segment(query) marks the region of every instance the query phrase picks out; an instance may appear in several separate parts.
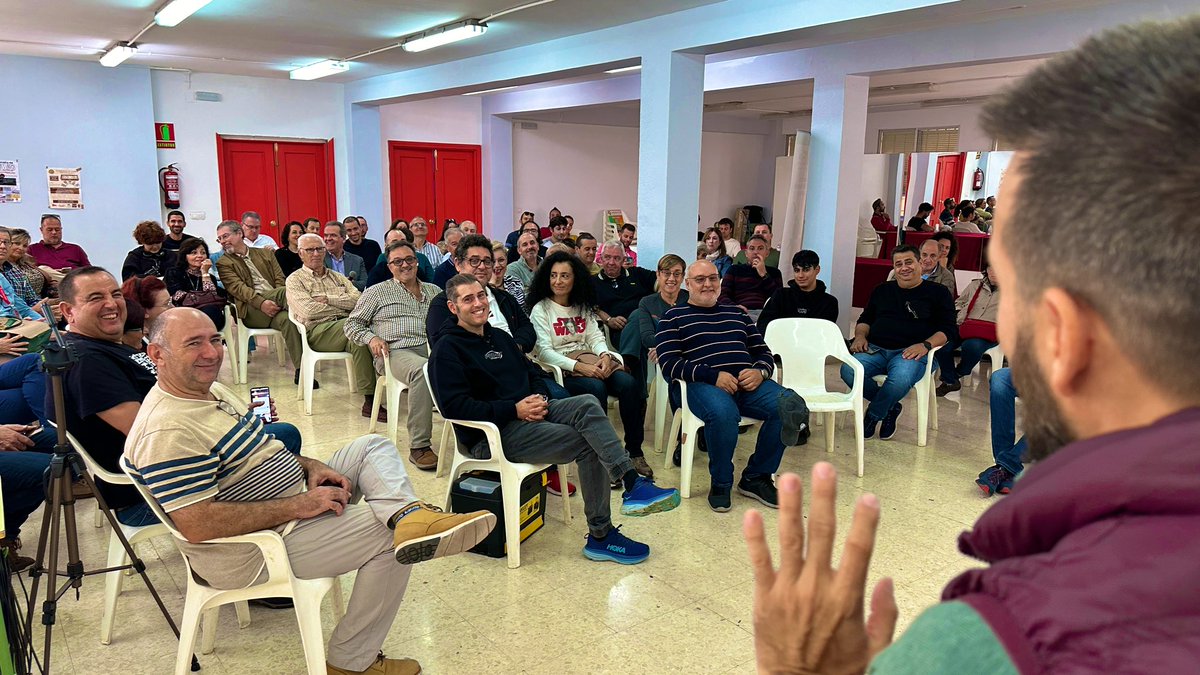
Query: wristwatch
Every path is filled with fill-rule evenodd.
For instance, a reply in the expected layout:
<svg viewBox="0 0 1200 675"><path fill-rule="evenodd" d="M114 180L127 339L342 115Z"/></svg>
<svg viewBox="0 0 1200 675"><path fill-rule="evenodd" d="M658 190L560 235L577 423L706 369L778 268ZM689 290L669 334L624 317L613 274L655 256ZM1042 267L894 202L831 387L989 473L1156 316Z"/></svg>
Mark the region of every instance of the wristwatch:
<svg viewBox="0 0 1200 675"><path fill-rule="evenodd" d="M931 343L927 340L921 343L925 348L928 351L932 351L932 347Z"/></svg>

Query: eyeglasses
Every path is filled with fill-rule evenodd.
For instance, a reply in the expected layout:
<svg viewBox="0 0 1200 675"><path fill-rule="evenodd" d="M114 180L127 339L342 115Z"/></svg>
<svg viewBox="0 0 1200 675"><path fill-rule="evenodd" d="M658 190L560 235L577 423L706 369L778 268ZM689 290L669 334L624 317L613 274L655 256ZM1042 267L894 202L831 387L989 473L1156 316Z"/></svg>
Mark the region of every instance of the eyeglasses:
<svg viewBox="0 0 1200 675"><path fill-rule="evenodd" d="M401 258L390 260L386 263L390 266L399 268L411 266L417 264L417 259L414 257L404 257L406 258Z"/></svg>
<svg viewBox="0 0 1200 675"><path fill-rule="evenodd" d="M720 281L720 275L715 275L701 276L695 276L690 279L690 281L698 285L713 284L718 284Z"/></svg>
<svg viewBox="0 0 1200 675"><path fill-rule="evenodd" d="M310 254L319 252L323 252L327 249L323 247L306 247L297 249L301 252Z"/></svg>
<svg viewBox="0 0 1200 675"><path fill-rule="evenodd" d="M660 274L669 279L679 279L683 278L684 274L683 270L673 271L669 271L659 270L659 274Z"/></svg>
<svg viewBox="0 0 1200 675"><path fill-rule="evenodd" d="M494 258L489 257L485 258L477 257L464 258L459 260L472 268L478 268L482 266L491 266L495 263Z"/></svg>

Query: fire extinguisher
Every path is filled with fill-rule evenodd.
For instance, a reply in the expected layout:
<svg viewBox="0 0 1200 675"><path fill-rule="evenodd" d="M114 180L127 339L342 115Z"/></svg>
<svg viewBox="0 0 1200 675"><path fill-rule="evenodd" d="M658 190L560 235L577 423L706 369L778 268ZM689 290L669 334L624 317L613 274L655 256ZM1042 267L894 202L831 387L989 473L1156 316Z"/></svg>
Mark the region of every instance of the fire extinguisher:
<svg viewBox="0 0 1200 675"><path fill-rule="evenodd" d="M180 176L179 171L174 163L159 169L160 186L165 195L164 206L168 208L179 208L181 201Z"/></svg>
<svg viewBox="0 0 1200 675"><path fill-rule="evenodd" d="M977 191L983 189L984 185L984 173L981 168L977 168L974 173L973 182L973 190Z"/></svg>

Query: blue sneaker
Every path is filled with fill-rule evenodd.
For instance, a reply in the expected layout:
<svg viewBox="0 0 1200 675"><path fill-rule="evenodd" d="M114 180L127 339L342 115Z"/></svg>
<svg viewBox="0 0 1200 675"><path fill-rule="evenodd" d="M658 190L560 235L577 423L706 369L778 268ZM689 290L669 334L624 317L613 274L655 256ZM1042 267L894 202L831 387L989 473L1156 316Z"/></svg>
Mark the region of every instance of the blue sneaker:
<svg viewBox="0 0 1200 675"><path fill-rule="evenodd" d="M983 493L985 497L989 497L995 494L1007 494L1011 491L1013 483L1013 475L999 465L993 465L979 474L975 482Z"/></svg>
<svg viewBox="0 0 1200 675"><path fill-rule="evenodd" d="M610 561L627 565L637 564L647 559L650 553L650 549L647 545L634 541L621 534L619 527L615 527L602 539L598 539L589 533L587 537L587 541L582 551L584 556L591 560L598 561Z"/></svg>
<svg viewBox="0 0 1200 675"><path fill-rule="evenodd" d="M661 488L655 485L652 480L640 475L635 482L633 488L624 493L620 514L630 516L643 516L661 512L669 511L679 506L681 500L678 490L674 488Z"/></svg>
<svg viewBox="0 0 1200 675"><path fill-rule="evenodd" d="M896 434L896 423L903 409L902 403L897 402L891 409L882 421L880 425L880 440L889 440Z"/></svg>

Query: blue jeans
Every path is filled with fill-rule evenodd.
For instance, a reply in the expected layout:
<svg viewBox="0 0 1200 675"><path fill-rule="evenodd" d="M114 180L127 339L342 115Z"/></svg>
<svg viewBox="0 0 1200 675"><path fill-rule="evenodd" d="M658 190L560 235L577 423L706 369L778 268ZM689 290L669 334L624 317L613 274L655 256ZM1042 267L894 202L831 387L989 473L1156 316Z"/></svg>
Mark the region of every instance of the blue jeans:
<svg viewBox="0 0 1200 675"><path fill-rule="evenodd" d="M607 411L607 397L611 394L617 398L619 411L624 429L624 445L630 457L643 457L642 445L644 438L644 424L645 416L644 399L636 378L624 371L617 371L604 381L598 378L569 376L564 378L564 387L573 395L592 395L600 405L601 409Z"/></svg>
<svg viewBox="0 0 1200 675"><path fill-rule="evenodd" d="M0 452L0 490L3 499L5 536L11 539L19 538L21 526L32 513L43 503L45 496L45 474L52 456L43 452L20 451Z"/></svg>
<svg viewBox="0 0 1200 675"><path fill-rule="evenodd" d="M135 505L115 510L115 515L118 521L124 525L137 527L151 525L159 522L157 517L148 504L142 502ZM301 452L302 438L298 428L289 423L272 423L264 426L264 430L283 443L286 449L293 454L299 456Z"/></svg>
<svg viewBox="0 0 1200 675"><path fill-rule="evenodd" d="M47 377L41 370L39 354L26 354L0 365L0 424L27 424L34 420L40 421L43 426L48 426L44 409L47 385Z"/></svg>
<svg viewBox="0 0 1200 675"><path fill-rule="evenodd" d="M744 479L771 475L778 470L785 447L781 437L782 424L778 402L785 389L772 380L766 380L752 392L740 391L731 395L713 385L702 383L688 383L688 403L690 411L704 422L703 432L709 455L709 468L712 485L718 487L730 487L735 482L732 459L737 442L740 417L744 416L764 420L759 431L755 449L742 473ZM673 408L679 407L680 391L678 383L671 382L670 396Z"/></svg>
<svg viewBox="0 0 1200 675"><path fill-rule="evenodd" d="M916 360L903 359L903 349L883 349L869 343L869 350L875 352L855 353L851 355L863 365L865 381L863 385L864 398L871 402L866 411L867 420L877 422L883 419L888 413L924 375L928 355ZM842 365L841 376L846 385L853 386L854 372L848 365ZM875 383L873 377L886 374L887 378L882 387Z"/></svg>
<svg viewBox="0 0 1200 675"><path fill-rule="evenodd" d="M995 462L1014 476L1024 470L1021 459L1026 447L1025 437L1015 442L1015 404L1017 393L1012 381L1010 368L1002 368L994 371L990 379L990 402L992 449Z"/></svg>
<svg viewBox="0 0 1200 675"><path fill-rule="evenodd" d="M545 383L549 393L548 398L552 400L560 400L568 398L572 395L567 390L567 389L560 385L551 377L547 377Z"/></svg>
<svg viewBox="0 0 1200 675"><path fill-rule="evenodd" d="M948 344L944 346L934 355L940 370L940 378L943 383L954 385L961 379L969 375L979 363L986 352L995 347L997 343L987 341L980 338L969 338L958 344ZM955 345L961 350L961 356L958 366L954 366L954 358L953 354ZM994 364L993 368L997 367L1002 364Z"/></svg>

